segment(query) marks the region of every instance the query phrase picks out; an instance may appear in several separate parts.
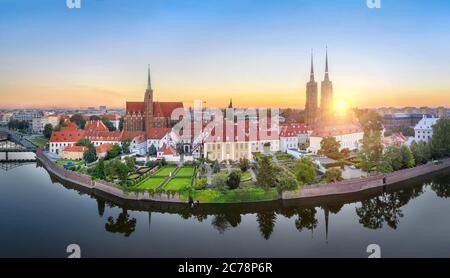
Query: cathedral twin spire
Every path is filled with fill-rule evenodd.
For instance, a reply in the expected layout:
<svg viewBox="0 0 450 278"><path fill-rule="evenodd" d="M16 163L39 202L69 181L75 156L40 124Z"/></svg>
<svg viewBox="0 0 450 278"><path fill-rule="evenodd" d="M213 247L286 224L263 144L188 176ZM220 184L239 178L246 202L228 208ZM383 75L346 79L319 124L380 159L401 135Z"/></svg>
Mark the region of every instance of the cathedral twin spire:
<svg viewBox="0 0 450 278"><path fill-rule="evenodd" d="M326 53L325 70L325 74L324 81L330 81L329 77L328 62L328 49L326 46ZM310 81L314 82L314 74L313 57L313 49L311 49L311 66L310 77Z"/></svg>
<svg viewBox="0 0 450 278"><path fill-rule="evenodd" d="M148 63L148 79L147 90L152 90L151 83L150 69L150 65Z"/></svg>

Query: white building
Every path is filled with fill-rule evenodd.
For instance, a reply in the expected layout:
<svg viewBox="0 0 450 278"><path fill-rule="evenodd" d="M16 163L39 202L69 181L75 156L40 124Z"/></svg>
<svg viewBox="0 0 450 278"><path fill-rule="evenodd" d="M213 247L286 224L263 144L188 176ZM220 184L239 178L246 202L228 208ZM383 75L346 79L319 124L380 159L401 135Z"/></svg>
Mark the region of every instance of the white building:
<svg viewBox="0 0 450 278"><path fill-rule="evenodd" d="M33 118L32 121L32 132L38 134L42 134L44 130L45 125L50 124L54 127L58 125L59 123L59 118L56 116L41 116L43 117Z"/></svg>
<svg viewBox="0 0 450 278"><path fill-rule="evenodd" d="M433 130L432 128L436 123L439 119L440 118L429 118L423 117L423 119L419 121L419 123L415 126L414 131L415 129L415 139L413 139L417 142L422 141L428 143L431 138L433 134Z"/></svg>
<svg viewBox="0 0 450 278"><path fill-rule="evenodd" d="M280 150L284 152L290 149L298 149L300 144L306 143L309 136L306 125L302 124L289 124L280 126Z"/></svg>
<svg viewBox="0 0 450 278"><path fill-rule="evenodd" d="M360 126L354 123L347 123L349 124L335 125L336 126L331 125L319 127L313 131L310 137L310 145L307 151L309 151L316 155L321 148L321 142L323 138L330 137L335 137L336 141L340 143L340 150L346 148L350 150L357 150L361 147L361 142L364 136L364 132Z"/></svg>
<svg viewBox="0 0 450 278"><path fill-rule="evenodd" d="M147 152L151 152L150 151L151 146L154 146L156 150L160 149L163 145L167 145L170 146L175 147L177 143L177 138L178 138L171 128L152 128L147 134Z"/></svg>

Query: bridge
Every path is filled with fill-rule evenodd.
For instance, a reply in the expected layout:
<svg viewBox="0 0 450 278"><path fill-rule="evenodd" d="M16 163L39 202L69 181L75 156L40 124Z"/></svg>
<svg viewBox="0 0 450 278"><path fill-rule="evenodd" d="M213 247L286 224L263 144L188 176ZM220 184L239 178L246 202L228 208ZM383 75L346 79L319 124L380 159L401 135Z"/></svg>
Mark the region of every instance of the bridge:
<svg viewBox="0 0 450 278"><path fill-rule="evenodd" d="M0 159L0 161L16 161L16 160L9 159L9 153L28 152L36 152L36 146L30 141L25 137L22 134L7 130L0 130L0 153L5 153L5 159ZM18 158L17 161L18 161L22 161Z"/></svg>

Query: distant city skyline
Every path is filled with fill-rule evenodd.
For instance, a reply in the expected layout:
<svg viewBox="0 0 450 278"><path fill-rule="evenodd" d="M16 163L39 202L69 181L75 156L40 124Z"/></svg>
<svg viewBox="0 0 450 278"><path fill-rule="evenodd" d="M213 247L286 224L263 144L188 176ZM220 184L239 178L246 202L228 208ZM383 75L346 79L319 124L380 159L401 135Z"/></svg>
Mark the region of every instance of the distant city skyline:
<svg viewBox="0 0 450 278"><path fill-rule="evenodd" d="M204 100L207 107L226 107L231 97L235 107L272 107L305 109L305 84L309 80L310 50L314 48L314 65L317 82L324 80L325 62L325 46L328 45L330 73L334 87L335 101L350 107L370 108L381 107L450 107L450 37L445 35L450 24L450 4L439 1L404 0L385 0L381 9L368 9L364 0L335 1L331 0L277 1L271 0L185 1L131 1L124 4L122 0L99 1L83 1L81 9L68 9L63 1L49 1L3 0L0 16L0 109L15 108L82 108L105 105L111 108L125 108L125 101L142 101L147 83L146 72L148 63L151 67L153 88L159 101L183 101L188 108L197 99Z"/></svg>

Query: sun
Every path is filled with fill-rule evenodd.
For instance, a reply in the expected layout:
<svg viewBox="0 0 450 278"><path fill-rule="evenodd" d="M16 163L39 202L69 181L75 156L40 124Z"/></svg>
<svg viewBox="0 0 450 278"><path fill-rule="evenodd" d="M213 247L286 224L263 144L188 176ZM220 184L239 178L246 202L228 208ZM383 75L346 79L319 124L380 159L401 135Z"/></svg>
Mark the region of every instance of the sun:
<svg viewBox="0 0 450 278"><path fill-rule="evenodd" d="M342 100L338 100L335 104L335 108L336 112L340 114L344 114L347 110L348 106L346 101Z"/></svg>

